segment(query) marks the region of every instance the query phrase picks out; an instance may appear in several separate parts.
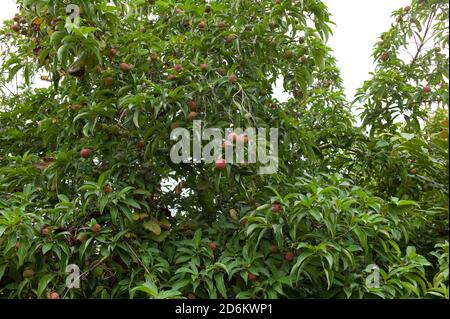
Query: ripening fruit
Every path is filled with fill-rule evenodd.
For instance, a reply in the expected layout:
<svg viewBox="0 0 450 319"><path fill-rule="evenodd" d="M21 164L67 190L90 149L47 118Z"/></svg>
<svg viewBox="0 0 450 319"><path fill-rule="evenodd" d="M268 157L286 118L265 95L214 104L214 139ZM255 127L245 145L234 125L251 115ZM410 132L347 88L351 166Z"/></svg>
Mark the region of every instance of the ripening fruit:
<svg viewBox="0 0 450 319"><path fill-rule="evenodd" d="M384 62L388 61L390 57L390 54L387 52L383 53L381 56L381 60Z"/></svg>
<svg viewBox="0 0 450 319"><path fill-rule="evenodd" d="M248 26L245 26L245 31L247 32L251 32L253 29L254 28L250 25L246 25Z"/></svg>
<svg viewBox="0 0 450 319"><path fill-rule="evenodd" d="M55 300L60 298L59 294L56 292L52 292L48 295L49 299Z"/></svg>
<svg viewBox="0 0 450 319"><path fill-rule="evenodd" d="M137 146L139 149L143 149L145 146L145 141L146 140L142 139L138 141Z"/></svg>
<svg viewBox="0 0 450 319"><path fill-rule="evenodd" d="M34 270L30 268L26 268L23 272L23 274L22 274L24 278L30 278L34 277L35 273L35 271Z"/></svg>
<svg viewBox="0 0 450 319"><path fill-rule="evenodd" d="M229 141L227 140L223 142L222 147L223 149L233 146L233 144Z"/></svg>
<svg viewBox="0 0 450 319"><path fill-rule="evenodd" d="M214 243L209 243L208 246L208 248L212 250L213 251L215 251L217 249L217 245Z"/></svg>
<svg viewBox="0 0 450 319"><path fill-rule="evenodd" d="M300 60L300 63L304 64L308 63L308 57L304 55L305 56L301 56L299 62Z"/></svg>
<svg viewBox="0 0 450 319"><path fill-rule="evenodd" d="M276 213L281 211L282 209L282 207L280 203L274 203L272 206L272 212Z"/></svg>
<svg viewBox="0 0 450 319"><path fill-rule="evenodd" d="M117 54L117 50L115 48L111 48L109 54L109 56L112 60Z"/></svg>
<svg viewBox="0 0 450 319"><path fill-rule="evenodd" d="M241 134L236 137L236 143L243 144L249 143L248 142L248 136L245 134Z"/></svg>
<svg viewBox="0 0 450 319"><path fill-rule="evenodd" d="M50 230L47 226L43 226L42 228L41 226L40 232L41 236L45 236L44 237L49 235L50 231Z"/></svg>
<svg viewBox="0 0 450 319"><path fill-rule="evenodd" d="M86 159L90 157L92 153L92 150L88 148L84 148L86 149L82 149L80 152L80 155L81 157Z"/></svg>
<svg viewBox="0 0 450 319"><path fill-rule="evenodd" d="M432 90L430 86L428 85L426 85L423 89L424 92L426 93L430 93Z"/></svg>
<svg viewBox="0 0 450 319"><path fill-rule="evenodd" d="M107 86L108 88L113 86L114 80L112 77L106 77L103 81L103 82L106 88Z"/></svg>
<svg viewBox="0 0 450 319"><path fill-rule="evenodd" d="M76 238L77 241L82 242L87 240L88 238L88 237L86 233L79 233Z"/></svg>
<svg viewBox="0 0 450 319"><path fill-rule="evenodd" d="M191 112L188 114L188 118L191 122L192 121L196 118L197 118L198 114L197 112Z"/></svg>
<svg viewBox="0 0 450 319"><path fill-rule="evenodd" d="M408 13L411 11L411 7L412 6L408 5L404 7L404 11Z"/></svg>
<svg viewBox="0 0 450 319"><path fill-rule="evenodd" d="M220 160L216 160L215 164L215 168L219 170L222 170L226 168L226 163L225 159L218 159Z"/></svg>
<svg viewBox="0 0 450 319"><path fill-rule="evenodd" d="M232 142L236 142L238 135L235 133L233 132L229 134L227 138L228 141Z"/></svg>
<svg viewBox="0 0 450 319"><path fill-rule="evenodd" d="M201 63L199 67L202 72L204 72L208 70L208 65L203 63L202 65Z"/></svg>
<svg viewBox="0 0 450 319"><path fill-rule="evenodd" d="M98 233L100 232L102 228L100 224L96 223L98 224L93 225L91 228L92 232L94 233Z"/></svg>
<svg viewBox="0 0 450 319"><path fill-rule="evenodd" d="M226 23L223 21L219 21L217 25L218 28L220 29L224 29L226 27Z"/></svg>
<svg viewBox="0 0 450 319"><path fill-rule="evenodd" d="M198 29L203 30L206 28L206 23L202 21L203 22L201 22L197 25Z"/></svg>
<svg viewBox="0 0 450 319"><path fill-rule="evenodd" d="M16 242L15 246L16 250L19 250L20 248L20 243L18 242Z"/></svg>
<svg viewBox="0 0 450 319"><path fill-rule="evenodd" d="M182 72L183 68L181 64L176 64L173 69L174 71L180 73L178 72Z"/></svg>
<svg viewBox="0 0 450 319"><path fill-rule="evenodd" d="M285 260L289 262L292 262L294 259L294 253L292 252L287 252L285 255Z"/></svg>
<svg viewBox="0 0 450 319"><path fill-rule="evenodd" d="M231 83L236 83L238 79L236 75L234 74L233 74L229 76L228 79Z"/></svg>
<svg viewBox="0 0 450 319"><path fill-rule="evenodd" d="M279 106L275 103L272 103L271 106L272 109L277 109L278 107Z"/></svg>
<svg viewBox="0 0 450 319"><path fill-rule="evenodd" d="M237 37L235 37L237 36L233 34L229 34L226 38L226 41L229 43L233 42Z"/></svg>
<svg viewBox="0 0 450 319"><path fill-rule="evenodd" d="M258 277L254 274L250 272L248 274L248 280L251 282L255 282L257 278Z"/></svg>
<svg viewBox="0 0 450 319"><path fill-rule="evenodd" d="M129 64L125 63L120 63L119 67L122 72L127 72L131 70L131 66Z"/></svg>
<svg viewBox="0 0 450 319"><path fill-rule="evenodd" d="M196 101L192 100L189 103L189 109L191 112L195 112L197 109L197 105Z"/></svg>
<svg viewBox="0 0 450 319"><path fill-rule="evenodd" d="M106 185L103 189L103 192L107 194L112 193L113 191L112 187L110 185Z"/></svg>
<svg viewBox="0 0 450 319"><path fill-rule="evenodd" d="M277 253L279 251L279 247L276 245L274 244L270 246L270 252L273 253Z"/></svg>
<svg viewBox="0 0 450 319"><path fill-rule="evenodd" d="M20 25L16 22L15 22L11 25L11 29L15 32L19 32L20 30Z"/></svg>
<svg viewBox="0 0 450 319"><path fill-rule="evenodd" d="M416 168L412 168L410 171L410 173L414 175L417 174L418 170Z"/></svg>
<svg viewBox="0 0 450 319"><path fill-rule="evenodd" d="M172 80L176 78L176 75L172 74L169 74L167 77L168 80Z"/></svg>

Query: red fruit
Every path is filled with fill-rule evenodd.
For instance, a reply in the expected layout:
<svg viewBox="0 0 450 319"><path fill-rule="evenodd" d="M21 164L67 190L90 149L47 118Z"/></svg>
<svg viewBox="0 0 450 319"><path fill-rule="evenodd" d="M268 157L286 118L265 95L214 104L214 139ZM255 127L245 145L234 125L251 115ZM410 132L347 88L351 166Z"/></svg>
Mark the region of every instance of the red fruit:
<svg viewBox="0 0 450 319"><path fill-rule="evenodd" d="M172 74L169 74L167 77L168 80L172 80L176 78L176 75Z"/></svg>
<svg viewBox="0 0 450 319"><path fill-rule="evenodd" d="M208 70L208 65L206 64L200 64L200 66L199 66L201 71L204 72Z"/></svg>
<svg viewBox="0 0 450 319"><path fill-rule="evenodd" d="M211 7L210 6L206 6L204 10L205 13L207 13L211 12Z"/></svg>
<svg viewBox="0 0 450 319"><path fill-rule="evenodd" d="M206 27L206 23L202 21L203 22L200 22L197 26L200 30L204 30Z"/></svg>
<svg viewBox="0 0 450 319"><path fill-rule="evenodd" d="M121 71L126 72L130 71L131 70L131 66L129 64L125 63L120 63L119 67Z"/></svg>
<svg viewBox="0 0 450 319"><path fill-rule="evenodd" d="M19 32L20 30L20 25L16 22L15 22L11 25L11 29L15 32Z"/></svg>
<svg viewBox="0 0 450 319"><path fill-rule="evenodd" d="M279 247L278 246L273 244L273 245L270 246L270 252L273 253L277 253L279 251Z"/></svg>
<svg viewBox="0 0 450 319"><path fill-rule="evenodd" d="M241 134L236 137L236 143L242 144L246 144L248 141L248 136L245 134Z"/></svg>
<svg viewBox="0 0 450 319"><path fill-rule="evenodd" d="M236 142L237 140L238 135L237 134L233 132L232 134L231 132L228 136L228 141L232 142Z"/></svg>
<svg viewBox="0 0 450 319"><path fill-rule="evenodd" d="M182 72L183 68L182 65L178 64L174 66L173 70L176 72Z"/></svg>
<svg viewBox="0 0 450 319"><path fill-rule="evenodd" d="M41 237L42 236L48 236L50 232L49 228L47 226L43 226L40 230Z"/></svg>
<svg viewBox="0 0 450 319"><path fill-rule="evenodd" d="M102 228L100 224L96 224L92 226L91 229L93 233L98 233L100 232Z"/></svg>
<svg viewBox="0 0 450 319"><path fill-rule="evenodd" d="M198 113L196 112L190 112L188 116L188 119L191 121L195 119L196 117L197 119Z"/></svg>
<svg viewBox="0 0 450 319"><path fill-rule="evenodd" d="M226 168L226 161L223 159L218 159L220 160L216 160L215 164L215 168L219 170L222 170Z"/></svg>
<svg viewBox="0 0 450 319"><path fill-rule="evenodd" d="M228 78L231 83L236 83L238 79L236 75L234 74L233 74L228 77Z"/></svg>
<svg viewBox="0 0 450 319"><path fill-rule="evenodd" d="M292 262L294 259L294 253L292 252L287 252L285 255L285 260L289 262Z"/></svg>
<svg viewBox="0 0 450 319"><path fill-rule="evenodd" d="M252 282L256 281L257 277L256 275L250 272L248 274L248 279L251 283Z"/></svg>
<svg viewBox="0 0 450 319"><path fill-rule="evenodd" d="M111 186L110 185L106 185L103 189L104 193L107 193L108 194L113 192L113 190Z"/></svg>
<svg viewBox="0 0 450 319"><path fill-rule="evenodd" d="M189 103L189 109L191 112L195 112L197 109L197 103L193 100L192 99Z"/></svg>
<svg viewBox="0 0 450 319"><path fill-rule="evenodd" d="M219 21L217 25L218 28L220 29L224 29L226 27L226 23L223 21Z"/></svg>
<svg viewBox="0 0 450 319"><path fill-rule="evenodd" d="M114 82L114 79L111 77L106 77L103 81L104 85L107 87L112 87Z"/></svg>
<svg viewBox="0 0 450 319"><path fill-rule="evenodd" d="M236 38L236 35L232 34L230 34L226 37L226 41L229 43L233 42Z"/></svg>
<svg viewBox="0 0 450 319"><path fill-rule="evenodd" d="M81 157L86 159L90 157L92 153L92 150L88 148L84 148L86 149L82 149L80 153L80 155Z"/></svg>
<svg viewBox="0 0 450 319"><path fill-rule="evenodd" d="M145 141L143 140L139 140L138 144L138 148L144 148L145 144Z"/></svg>
<svg viewBox="0 0 450 319"><path fill-rule="evenodd" d="M17 250L20 249L20 244L18 241L15 245L15 247Z"/></svg>
<svg viewBox="0 0 450 319"><path fill-rule="evenodd" d="M277 203L276 203L272 205L272 212L275 212L276 213L281 211L282 209L282 208L281 204Z"/></svg>
<svg viewBox="0 0 450 319"><path fill-rule="evenodd" d="M82 242L87 240L88 238L88 237L86 233L82 233L78 234L76 238L78 240L76 241Z"/></svg>
<svg viewBox="0 0 450 319"><path fill-rule="evenodd" d="M227 140L223 142L222 147L223 148L225 149L226 148L233 146L233 144L229 141Z"/></svg>
<svg viewBox="0 0 450 319"><path fill-rule="evenodd" d="M208 246L208 248L214 251L217 249L217 245L214 243L209 243Z"/></svg>
<svg viewBox="0 0 450 319"><path fill-rule="evenodd" d="M411 6L407 5L409 6L405 6L404 9L405 12L410 12L411 10Z"/></svg>
<svg viewBox="0 0 450 319"><path fill-rule="evenodd" d="M426 85L423 89L424 92L426 93L430 93L432 90L430 86L428 85Z"/></svg>
<svg viewBox="0 0 450 319"><path fill-rule="evenodd" d="M117 50L114 48L113 47L110 51L109 55L112 60L117 54Z"/></svg>
<svg viewBox="0 0 450 319"><path fill-rule="evenodd" d="M56 292L51 292L48 297L50 298L48 299L54 299L52 300L58 299L60 298L59 294Z"/></svg>

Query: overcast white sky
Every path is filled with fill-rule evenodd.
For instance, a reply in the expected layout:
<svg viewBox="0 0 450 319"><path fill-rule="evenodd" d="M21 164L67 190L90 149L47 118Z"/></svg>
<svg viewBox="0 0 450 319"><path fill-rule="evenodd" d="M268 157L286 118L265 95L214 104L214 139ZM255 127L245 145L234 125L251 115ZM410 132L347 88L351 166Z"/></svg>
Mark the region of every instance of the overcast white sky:
<svg viewBox="0 0 450 319"><path fill-rule="evenodd" d="M369 79L368 73L373 69L373 62L370 56L374 44L377 40L378 36L389 28L391 22L390 15L393 10L403 7L409 4L410 0L323 0L328 7L333 16L332 20L338 25L334 29L334 35L330 40L329 44L333 49L338 61L347 91L348 97L352 98L356 89L362 85L363 81ZM7 19L11 19L17 11L14 0L1 0L0 11L0 21Z"/></svg>

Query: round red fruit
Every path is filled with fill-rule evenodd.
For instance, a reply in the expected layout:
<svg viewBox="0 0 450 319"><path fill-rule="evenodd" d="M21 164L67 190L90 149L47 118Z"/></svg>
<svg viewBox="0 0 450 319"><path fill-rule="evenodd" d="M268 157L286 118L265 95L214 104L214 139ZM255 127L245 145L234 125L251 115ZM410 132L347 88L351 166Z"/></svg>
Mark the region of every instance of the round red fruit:
<svg viewBox="0 0 450 319"><path fill-rule="evenodd" d="M60 298L59 294L56 292L51 292L49 295L49 299L55 300Z"/></svg>
<svg viewBox="0 0 450 319"><path fill-rule="evenodd" d="M276 213L281 211L282 209L282 208L281 204L277 203L276 203L272 205L272 212Z"/></svg>
<svg viewBox="0 0 450 319"><path fill-rule="evenodd" d="M192 100L189 103L189 109L191 112L195 112L197 109L197 105L196 101Z"/></svg>
<svg viewBox="0 0 450 319"><path fill-rule="evenodd" d="M219 170L222 170L226 168L226 161L224 159L220 159L215 162L215 168Z"/></svg>
<svg viewBox="0 0 450 319"><path fill-rule="evenodd" d="M191 122L192 121L196 118L197 118L198 114L197 112L191 112L188 114L188 118Z"/></svg>
<svg viewBox="0 0 450 319"><path fill-rule="evenodd" d="M270 246L270 252L273 253L277 253L279 251L279 247L276 245L274 244Z"/></svg>
<svg viewBox="0 0 450 319"><path fill-rule="evenodd" d="M248 280L251 282L255 282L257 278L258 277L254 274L250 272L248 274Z"/></svg>
<svg viewBox="0 0 450 319"><path fill-rule="evenodd" d="M80 155L81 157L86 159L90 157L92 153L92 150L88 148L84 148L86 149L82 149L80 153Z"/></svg>
<svg viewBox="0 0 450 319"><path fill-rule="evenodd" d="M234 74L233 74L229 76L228 79L231 83L236 83L238 79L236 75Z"/></svg>
<svg viewBox="0 0 450 319"><path fill-rule="evenodd" d="M176 64L173 69L175 72L182 72L183 68L181 64Z"/></svg>
<svg viewBox="0 0 450 319"><path fill-rule="evenodd" d="M292 262L294 259L294 253L292 252L287 252L285 255L285 260L289 262Z"/></svg>

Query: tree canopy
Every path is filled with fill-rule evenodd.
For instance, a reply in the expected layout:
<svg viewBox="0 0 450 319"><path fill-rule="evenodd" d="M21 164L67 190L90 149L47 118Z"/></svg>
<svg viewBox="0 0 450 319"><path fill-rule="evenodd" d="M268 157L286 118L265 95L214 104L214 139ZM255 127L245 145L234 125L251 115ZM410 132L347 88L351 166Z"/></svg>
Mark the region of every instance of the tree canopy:
<svg viewBox="0 0 450 319"><path fill-rule="evenodd" d="M337 62L327 42L334 27L328 9L320 0L231 0L139 1L72 0L78 10L67 11L67 4L56 0L17 0L21 10L0 29L0 93L0 298L17 298L448 298L448 219L448 75L449 4L442 0L413 0L411 5L393 12L391 28L382 34L372 50L376 68L354 97L346 97ZM258 175L259 164L224 163L224 170L212 164L173 164L169 155L175 142L168 137L176 127L192 128L194 118L211 128L279 128L278 171L274 174ZM68 265L77 265L81 273L81 288L67 288ZM273 91L279 82L290 98L281 101ZM373 272L379 272L379 283L370 284ZM39 80L47 85L35 86Z"/></svg>

